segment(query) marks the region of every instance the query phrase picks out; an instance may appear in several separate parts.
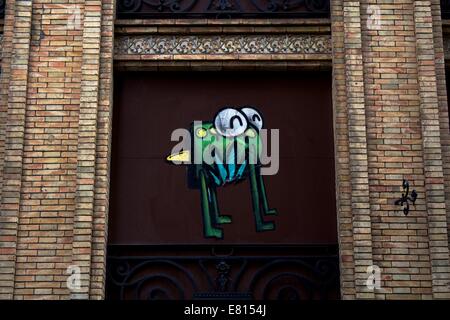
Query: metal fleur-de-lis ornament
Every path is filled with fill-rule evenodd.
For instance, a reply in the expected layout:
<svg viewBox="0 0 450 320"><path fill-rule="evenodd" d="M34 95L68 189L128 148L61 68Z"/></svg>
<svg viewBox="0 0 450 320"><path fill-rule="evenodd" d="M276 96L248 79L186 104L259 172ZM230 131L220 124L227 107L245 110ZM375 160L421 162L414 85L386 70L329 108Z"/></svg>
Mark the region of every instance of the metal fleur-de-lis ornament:
<svg viewBox="0 0 450 320"><path fill-rule="evenodd" d="M410 201L411 201L413 205L414 205L417 198L417 193L414 189L413 191L412 189L411 196L409 196L409 183L407 180L403 179L403 185L402 183L403 191L401 198L395 201L395 205L400 205L403 207L403 211L405 215L408 215L410 208L409 200Z"/></svg>

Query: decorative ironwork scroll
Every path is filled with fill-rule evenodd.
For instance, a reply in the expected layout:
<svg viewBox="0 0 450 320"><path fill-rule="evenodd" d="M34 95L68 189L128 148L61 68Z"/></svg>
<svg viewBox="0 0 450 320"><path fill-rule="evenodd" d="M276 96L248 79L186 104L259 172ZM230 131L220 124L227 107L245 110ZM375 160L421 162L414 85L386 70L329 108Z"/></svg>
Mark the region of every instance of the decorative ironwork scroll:
<svg viewBox="0 0 450 320"><path fill-rule="evenodd" d="M339 299L339 272L337 250L336 246L319 247L285 246L234 246L229 248L201 246L110 246L107 268L107 299L119 300L136 299L150 300L221 299L308 300L331 299Z"/></svg>
<svg viewBox="0 0 450 320"><path fill-rule="evenodd" d="M288 18L294 17L317 18L329 18L330 0L118 0L117 14L119 18L235 18L247 17L252 18L265 17Z"/></svg>
<svg viewBox="0 0 450 320"><path fill-rule="evenodd" d="M401 198L395 201L395 205L399 205L403 207L403 211L406 217L408 214L410 210L410 206L409 202L410 202L414 205L418 195L417 194L416 190L412 190L411 195L410 197L409 194L409 183L408 181L404 179L402 184L403 190L403 192Z"/></svg>

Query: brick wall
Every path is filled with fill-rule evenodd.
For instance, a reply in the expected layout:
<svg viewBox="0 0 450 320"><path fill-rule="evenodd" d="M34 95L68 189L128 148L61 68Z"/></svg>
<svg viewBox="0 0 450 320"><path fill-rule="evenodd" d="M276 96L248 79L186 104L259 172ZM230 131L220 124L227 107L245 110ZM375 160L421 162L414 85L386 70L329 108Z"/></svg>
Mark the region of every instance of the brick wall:
<svg viewBox="0 0 450 320"><path fill-rule="evenodd" d="M110 115L98 106L109 105L112 57L112 5L110 1L37 1L11 1L7 3L1 85L3 90L1 95L2 121L4 139L0 141L5 154L2 168L3 186L2 190L0 231L2 244L0 251L0 297L20 299L63 299L71 297L66 285L66 268L73 263L82 267L82 290L71 298L102 298L103 290L98 290L99 282L103 282L103 266L98 264L98 258L105 255L99 252L105 237L104 211L106 207L104 185L101 181L96 183L95 174L104 164L105 141L109 139L102 134ZM94 200L98 202L98 210L94 216ZM94 186L99 188L98 195L94 198Z"/></svg>
<svg viewBox="0 0 450 320"><path fill-rule="evenodd" d="M443 170L445 186L445 199L447 211L447 224L449 244L450 244L450 132L448 106L446 84L445 59L445 53L443 41L443 26L441 18L440 0L433 0L431 3L431 7L433 18L433 28L434 40L433 38L435 53L436 77L437 90L439 107L440 139L442 148Z"/></svg>
<svg viewBox="0 0 450 320"><path fill-rule="evenodd" d="M333 16L335 103L336 114L342 117L342 123L347 122L347 127L341 128L338 122L336 139L349 148L337 162L343 164L348 171L338 171L338 193L351 191L345 199L346 207L341 204L339 214L341 241L342 294L344 298L413 299L449 298L449 261L447 223L445 194L448 181L445 182L448 133L448 120L444 119L446 114L446 99L439 6L437 2L423 1L368 1L333 1ZM401 194L402 178L407 178L419 194L416 205L407 217L393 203ZM364 283L366 267L374 263L381 268L382 279L381 288L369 293Z"/></svg>

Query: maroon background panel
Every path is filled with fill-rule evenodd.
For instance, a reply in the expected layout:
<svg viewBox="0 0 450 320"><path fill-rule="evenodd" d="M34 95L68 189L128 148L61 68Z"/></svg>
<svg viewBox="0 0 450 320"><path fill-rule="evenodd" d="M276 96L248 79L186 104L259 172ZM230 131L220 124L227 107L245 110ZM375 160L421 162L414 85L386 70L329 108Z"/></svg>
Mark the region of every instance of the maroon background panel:
<svg viewBox="0 0 450 320"><path fill-rule="evenodd" d="M109 244L329 244L337 243L335 195L331 77L331 73L180 73L116 72L115 77L115 87L109 234ZM193 120L212 120L217 110L225 106L254 105L263 113L266 128L278 128L280 132L280 167L277 175L264 177L270 206L277 209L280 215L269 218L276 223L276 231L257 233L255 229L248 181L218 189L218 199L222 214L232 215L233 224L223 226L224 240L208 239L203 238L199 191L187 187L186 167L168 165L164 160L176 143L170 141L171 132L176 128L188 128Z"/></svg>

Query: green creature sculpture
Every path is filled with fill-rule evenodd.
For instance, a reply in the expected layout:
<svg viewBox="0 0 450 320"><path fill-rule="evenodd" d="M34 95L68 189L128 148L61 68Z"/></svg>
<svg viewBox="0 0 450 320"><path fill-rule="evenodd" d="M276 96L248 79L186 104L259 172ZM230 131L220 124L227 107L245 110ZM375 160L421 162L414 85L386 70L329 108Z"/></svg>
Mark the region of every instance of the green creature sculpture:
<svg viewBox="0 0 450 320"><path fill-rule="evenodd" d="M217 197L217 188L227 184L236 183L248 178L250 183L254 218L257 231L267 231L275 229L275 223L264 221L264 215L277 215L276 209L269 209L263 178L260 171L261 167L259 160L262 149L262 141L259 133L263 126L263 119L261 115L255 108L245 107L239 110L231 108L225 108L218 112L213 122L193 122L190 131L192 148L166 157L170 163L188 163L188 187L200 190L204 230L205 237L223 239L223 232L219 225L231 223L231 217L220 214Z"/></svg>

